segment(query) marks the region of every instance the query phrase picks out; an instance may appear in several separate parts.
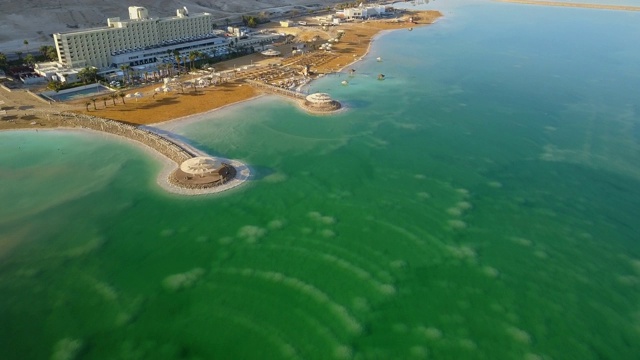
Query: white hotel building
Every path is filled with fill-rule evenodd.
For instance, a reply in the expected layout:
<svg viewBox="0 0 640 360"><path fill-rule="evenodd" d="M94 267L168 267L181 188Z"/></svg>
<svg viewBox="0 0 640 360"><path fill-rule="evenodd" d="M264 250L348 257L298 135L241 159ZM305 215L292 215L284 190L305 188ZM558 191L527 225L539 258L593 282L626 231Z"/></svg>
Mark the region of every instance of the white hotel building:
<svg viewBox="0 0 640 360"><path fill-rule="evenodd" d="M101 70L118 67L122 65L133 66L158 62L165 58L174 58L170 51L178 50L182 56L187 56L190 51L211 52L216 51L221 48L227 48L230 41L225 37L216 36L213 32L213 19L212 14L208 13L189 14L186 8L176 10L176 16L163 18L149 18L147 8L132 5L129 9L129 20L121 20L117 17L107 19L107 26L98 28L86 29L54 34L54 39L60 65L65 68L72 69L93 66Z"/></svg>

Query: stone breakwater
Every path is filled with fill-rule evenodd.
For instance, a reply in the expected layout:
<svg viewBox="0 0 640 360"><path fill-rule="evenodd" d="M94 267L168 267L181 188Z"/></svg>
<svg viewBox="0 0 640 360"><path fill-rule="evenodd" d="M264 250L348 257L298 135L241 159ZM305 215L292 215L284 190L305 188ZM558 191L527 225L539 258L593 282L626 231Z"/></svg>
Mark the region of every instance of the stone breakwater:
<svg viewBox="0 0 640 360"><path fill-rule="evenodd" d="M51 120L55 118L61 127L78 128L91 130L108 133L133 140L148 146L178 164L195 156L191 152L177 144L153 132L128 124L113 120L87 115L70 112L43 112L39 117Z"/></svg>
<svg viewBox="0 0 640 360"><path fill-rule="evenodd" d="M39 119L45 119L61 128L74 128L90 130L111 134L141 143L154 150L176 164L178 168L163 171L158 180L158 184L166 190L175 193L186 195L197 195L221 192L236 187L250 178L250 169L244 164L235 160L223 159L223 167L220 172L216 173L216 178L209 181L204 177L191 176L187 178L187 174L183 173L179 167L184 161L203 154L197 150L173 141L168 138L150 130L113 120L88 115L69 112L62 112L34 111L34 115L38 115Z"/></svg>

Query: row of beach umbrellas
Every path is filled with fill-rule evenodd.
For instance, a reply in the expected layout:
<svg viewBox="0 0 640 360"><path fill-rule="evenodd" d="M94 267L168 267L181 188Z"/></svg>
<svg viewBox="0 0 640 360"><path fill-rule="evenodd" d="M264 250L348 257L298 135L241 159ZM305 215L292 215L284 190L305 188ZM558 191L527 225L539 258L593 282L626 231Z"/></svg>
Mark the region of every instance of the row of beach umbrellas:
<svg viewBox="0 0 640 360"><path fill-rule="evenodd" d="M143 94L139 92L135 92L137 93L129 94L125 95L126 98L135 98L137 102L138 98L144 97L143 96Z"/></svg>

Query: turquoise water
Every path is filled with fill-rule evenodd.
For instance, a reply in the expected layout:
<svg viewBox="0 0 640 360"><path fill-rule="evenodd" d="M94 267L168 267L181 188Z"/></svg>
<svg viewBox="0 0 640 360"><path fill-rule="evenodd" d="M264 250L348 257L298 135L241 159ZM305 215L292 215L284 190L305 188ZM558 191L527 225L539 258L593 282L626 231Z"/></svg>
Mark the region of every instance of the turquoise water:
<svg viewBox="0 0 640 360"><path fill-rule="evenodd" d="M348 110L333 116L310 116L288 102L272 96L209 115L203 121L170 127L204 150L251 163L256 175L246 186L222 195L188 198L165 193L154 184L162 164L137 147L97 135L57 132L16 132L0 134L0 341L4 359L113 359L411 359L635 359L640 352L640 168L639 67L640 14L575 10L473 2L443 4L446 17L432 27L390 33L376 40L369 58L354 65L357 74L346 87L339 84L347 75L327 77L313 84L312 91L327 91L345 104Z"/></svg>

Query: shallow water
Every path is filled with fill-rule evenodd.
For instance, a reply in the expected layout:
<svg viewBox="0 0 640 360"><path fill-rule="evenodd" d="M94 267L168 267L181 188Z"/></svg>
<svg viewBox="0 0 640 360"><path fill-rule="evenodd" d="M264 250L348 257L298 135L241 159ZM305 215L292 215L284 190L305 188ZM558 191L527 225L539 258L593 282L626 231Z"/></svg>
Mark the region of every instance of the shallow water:
<svg viewBox="0 0 640 360"><path fill-rule="evenodd" d="M9 359L40 358L275 358L339 358L634 359L640 350L640 247L637 240L640 197L638 90L640 52L633 47L640 35L639 14L561 9L472 2L447 4L447 16L432 27L390 33L375 41L370 57L354 65L356 74L345 87L339 83L348 75L330 76L311 85L313 91L327 91L345 104L348 110L332 116L310 116L290 103L271 96L209 115L207 120L171 127L204 151L246 161L257 174L248 184L226 194L194 198L163 193L154 183L161 164L130 144L92 135L54 132L0 133L0 235L0 344Z"/></svg>

